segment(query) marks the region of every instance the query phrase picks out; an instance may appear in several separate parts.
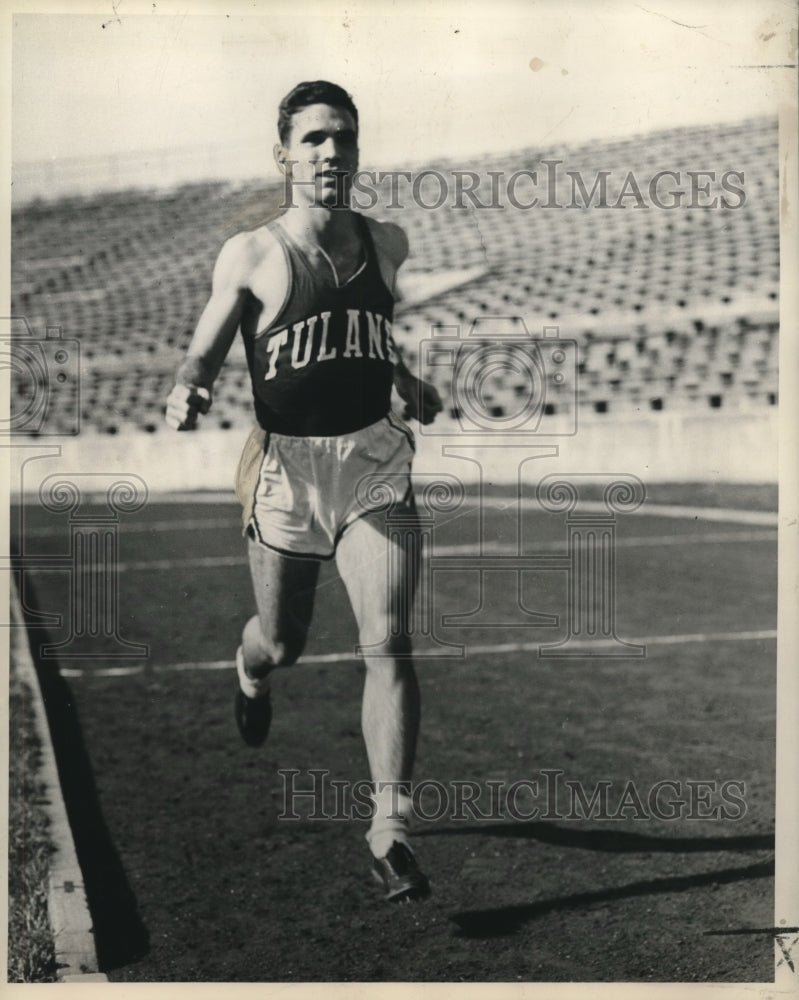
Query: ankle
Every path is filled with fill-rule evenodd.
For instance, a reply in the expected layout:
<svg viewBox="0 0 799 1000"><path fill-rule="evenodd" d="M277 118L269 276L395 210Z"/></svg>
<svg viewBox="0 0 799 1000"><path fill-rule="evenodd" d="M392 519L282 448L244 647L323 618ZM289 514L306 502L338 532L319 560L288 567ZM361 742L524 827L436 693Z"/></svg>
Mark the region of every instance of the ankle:
<svg viewBox="0 0 799 1000"><path fill-rule="evenodd" d="M394 842L399 842L411 850L409 840L410 825L409 821L412 810L412 803L410 797L399 789L398 785L392 783L381 788L372 795L373 805L373 815L370 828L365 837L375 858L384 858Z"/></svg>
<svg viewBox="0 0 799 1000"><path fill-rule="evenodd" d="M252 677L245 666L242 647L239 647L236 654L236 665L237 673L241 690L248 698L255 698L260 697L266 694L270 691L270 683L268 673L263 674L259 677Z"/></svg>

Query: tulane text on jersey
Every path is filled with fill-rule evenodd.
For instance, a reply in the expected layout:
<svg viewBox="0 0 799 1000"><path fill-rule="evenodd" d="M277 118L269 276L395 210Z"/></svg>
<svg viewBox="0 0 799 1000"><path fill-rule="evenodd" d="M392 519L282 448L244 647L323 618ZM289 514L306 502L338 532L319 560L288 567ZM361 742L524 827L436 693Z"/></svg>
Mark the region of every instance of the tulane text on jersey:
<svg viewBox="0 0 799 1000"><path fill-rule="evenodd" d="M391 322L383 315L366 310L348 308L345 316L337 316L331 325L331 310L325 310L268 335L262 357L265 363L262 381L269 381L275 378L283 365L296 371L307 366L340 358L362 359L367 358L394 363L396 357L393 342Z"/></svg>

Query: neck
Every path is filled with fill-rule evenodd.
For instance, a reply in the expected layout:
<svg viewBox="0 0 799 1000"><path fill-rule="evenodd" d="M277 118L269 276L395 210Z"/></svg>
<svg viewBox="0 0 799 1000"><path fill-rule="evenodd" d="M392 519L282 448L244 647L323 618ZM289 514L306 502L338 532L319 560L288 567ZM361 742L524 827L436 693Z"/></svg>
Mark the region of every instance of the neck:
<svg viewBox="0 0 799 1000"><path fill-rule="evenodd" d="M350 208L329 209L313 205L298 204L290 208L283 217L284 223L289 230L323 246L343 241L352 236L355 224L354 214Z"/></svg>

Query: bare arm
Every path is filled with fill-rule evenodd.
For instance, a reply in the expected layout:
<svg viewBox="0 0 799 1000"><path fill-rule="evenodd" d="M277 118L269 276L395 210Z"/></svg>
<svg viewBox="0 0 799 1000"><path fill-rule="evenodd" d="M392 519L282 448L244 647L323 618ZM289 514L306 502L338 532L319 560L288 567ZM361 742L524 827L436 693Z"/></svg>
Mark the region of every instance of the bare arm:
<svg viewBox="0 0 799 1000"><path fill-rule="evenodd" d="M214 269L211 295L201 315L184 359L176 374L176 384L167 401L166 422L176 430L194 429L198 413L207 413L210 408L212 388L232 343L240 323L246 294L246 279L248 255L248 234L242 234L228 241L221 250Z"/></svg>
<svg viewBox="0 0 799 1000"><path fill-rule="evenodd" d="M433 385L419 379L410 372L403 360L398 346L394 342L394 386L405 404L403 416L407 418L412 417L424 424L430 424L443 407L439 394ZM375 245L380 261L381 273L389 289L397 295L397 272L408 256L409 248L407 237L402 228L390 223L386 223L379 226L373 233Z"/></svg>

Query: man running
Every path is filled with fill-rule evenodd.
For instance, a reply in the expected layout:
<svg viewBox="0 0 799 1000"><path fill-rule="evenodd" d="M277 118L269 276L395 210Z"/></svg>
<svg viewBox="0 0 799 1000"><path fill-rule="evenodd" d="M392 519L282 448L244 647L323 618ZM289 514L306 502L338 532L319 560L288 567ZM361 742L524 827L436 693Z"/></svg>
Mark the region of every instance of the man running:
<svg viewBox="0 0 799 1000"><path fill-rule="evenodd" d="M302 653L310 623L320 560L334 557L354 610L366 666L361 721L373 787L373 817L367 838L373 857L372 870L392 900L425 898L430 889L409 845L410 783L419 723L419 691L411 656L407 616L418 573L418 545L389 540L384 513L370 508L366 489L356 498L356 486L382 476L412 520L415 516L410 480L414 436L390 410L392 384L406 403L405 415L429 424L442 407L435 388L412 377L396 352L391 330L396 275L409 250L401 228L365 218L348 207L352 180L358 165L358 113L348 93L334 84L320 81L298 84L280 103L275 155L290 192L289 209L269 225L233 236L222 248L214 269L211 296L200 318L167 404L166 421L177 430L190 430L211 405L213 385L237 331L241 331L251 376L257 424L247 442L237 471L236 488L241 501L258 614L247 622L237 654L236 720L244 741L256 747L266 740L271 719L270 674L277 667L292 665Z"/></svg>

